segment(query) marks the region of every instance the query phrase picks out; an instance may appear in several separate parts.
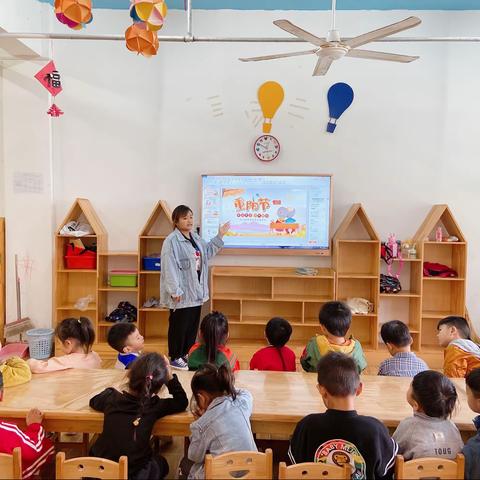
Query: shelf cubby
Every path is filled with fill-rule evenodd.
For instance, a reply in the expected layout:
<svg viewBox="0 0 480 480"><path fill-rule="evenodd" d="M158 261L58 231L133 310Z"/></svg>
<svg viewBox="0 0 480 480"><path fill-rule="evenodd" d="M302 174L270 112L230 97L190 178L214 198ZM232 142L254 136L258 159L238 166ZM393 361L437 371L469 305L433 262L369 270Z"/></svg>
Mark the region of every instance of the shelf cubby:
<svg viewBox="0 0 480 480"><path fill-rule="evenodd" d="M225 300L221 299L212 300L212 310L221 312L225 314L230 321L235 322L240 322L241 315L242 309L241 300L237 299L229 299Z"/></svg>
<svg viewBox="0 0 480 480"><path fill-rule="evenodd" d="M254 276L250 277L242 276L220 276L222 277L213 276L212 289L215 291L218 298L255 299L272 299L272 277Z"/></svg>
<svg viewBox="0 0 480 480"><path fill-rule="evenodd" d="M299 325L303 323L303 304L301 301L293 302L292 301L286 302L271 301L267 302L263 301L247 300L242 300L242 308L241 323L260 323L264 325L273 317L277 316L281 316L293 324Z"/></svg>
<svg viewBox="0 0 480 480"><path fill-rule="evenodd" d="M318 330L319 320L319 313L321 308L325 302L304 302L304 325L316 325ZM327 300L330 301L331 299Z"/></svg>
<svg viewBox="0 0 480 480"><path fill-rule="evenodd" d="M359 340L364 350L370 350L375 348L375 342L377 335L377 319L376 315L352 315L352 323L349 332L355 339Z"/></svg>

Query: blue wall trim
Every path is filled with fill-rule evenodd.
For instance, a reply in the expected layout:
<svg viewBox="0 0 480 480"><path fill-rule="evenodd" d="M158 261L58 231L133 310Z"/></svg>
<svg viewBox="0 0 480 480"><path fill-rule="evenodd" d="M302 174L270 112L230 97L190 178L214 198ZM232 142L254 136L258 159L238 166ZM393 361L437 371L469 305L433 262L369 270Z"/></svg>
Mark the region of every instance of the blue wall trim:
<svg viewBox="0 0 480 480"><path fill-rule="evenodd" d="M412 10L480 10L480 0L337 0L337 6L338 10L395 10L399 9ZM247 10L330 10L330 0L192 0L194 8L201 9L224 9ZM127 9L130 4L129 0L93 0L94 8ZM170 9L184 9L184 0L167 0ZM53 4L53 0L38 0L44 3Z"/></svg>

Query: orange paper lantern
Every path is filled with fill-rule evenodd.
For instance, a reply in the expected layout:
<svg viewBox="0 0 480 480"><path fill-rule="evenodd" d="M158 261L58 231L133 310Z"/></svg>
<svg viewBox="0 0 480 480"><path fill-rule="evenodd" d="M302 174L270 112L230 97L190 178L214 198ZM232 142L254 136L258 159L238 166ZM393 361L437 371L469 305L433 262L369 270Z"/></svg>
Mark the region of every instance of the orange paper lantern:
<svg viewBox="0 0 480 480"><path fill-rule="evenodd" d="M92 19L92 0L55 0L55 4L54 4L56 16L59 21L74 29L81 29L85 23L89 23Z"/></svg>
<svg viewBox="0 0 480 480"><path fill-rule="evenodd" d="M159 41L156 33L146 29L146 26L142 23L135 23L127 29L125 33L126 45L129 50L148 57L156 54L159 47Z"/></svg>

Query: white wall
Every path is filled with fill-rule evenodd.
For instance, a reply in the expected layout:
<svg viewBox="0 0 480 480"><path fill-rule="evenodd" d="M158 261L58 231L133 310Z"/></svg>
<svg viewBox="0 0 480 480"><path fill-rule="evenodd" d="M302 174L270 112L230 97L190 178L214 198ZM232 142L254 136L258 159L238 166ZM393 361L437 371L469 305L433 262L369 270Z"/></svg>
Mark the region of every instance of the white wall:
<svg viewBox="0 0 480 480"><path fill-rule="evenodd" d="M335 63L326 78L311 78L315 58L307 57L244 65L236 58L274 52L304 50L306 45L230 44L161 44L157 58L147 59L128 52L122 42L87 42L55 41L55 61L63 76L64 91L56 100L66 115L54 121L55 218L59 222L76 196L89 197L107 228L111 249L137 249L137 236L157 198L166 199L172 207L181 202L199 211L200 174L217 172L326 173L334 174L334 217L336 226L352 202L362 202L382 237L394 230L399 238L412 236L433 203L449 203L471 245L468 308L478 318L480 302L474 294L480 283L475 246L480 241L480 228L474 214L478 198L475 188L480 172L477 156L480 140L476 130L476 116L480 103L475 83L480 71L478 44L374 44L372 49L422 55L420 60L408 66L350 59ZM5 81L6 95L15 90L18 95L7 104L4 116L13 125L23 124L39 144L32 153L21 141L13 146L12 129L5 128L5 143L12 142L5 158L8 165L25 161L25 169L37 165L48 179L49 171L45 141L48 122L40 88L24 80L22 96L17 86L17 69ZM270 24L274 19L287 18L321 35L330 28L327 12L268 12L194 11L195 35L278 36L283 34ZM270 165L261 164L251 156L252 141L260 132L248 117L259 85L269 79L280 81L286 91L285 101L274 120L272 133L282 142L282 156ZM474 35L480 12L414 12L425 21L412 35ZM338 28L347 37L408 17L408 12L341 12L337 16ZM324 133L328 115L325 92L336 80L351 83L357 97L332 136ZM28 312L40 323L47 324L50 290L46 267L41 269L43 281L30 289ZM120 33L130 24L126 11L99 11L85 33ZM231 258L223 255L217 263L312 264L316 260L304 258ZM163 34L184 34L185 19L183 12L170 11ZM225 115L213 117L208 97L220 95ZM303 120L290 116L298 97L307 100ZM22 234L31 237L32 226L17 230L8 240L22 243ZM45 254L31 251L38 265L47 263ZM24 222L15 209L10 210L10 223ZM49 212L39 214L34 222L47 225ZM7 182L6 199L17 204ZM56 21L52 28L65 31ZM32 305L38 298L44 305ZM51 238L40 239L46 245Z"/></svg>
<svg viewBox="0 0 480 480"><path fill-rule="evenodd" d="M53 203L50 192L50 124L46 113L49 103L48 95L33 76L44 65L33 62L17 62L5 61L2 66L1 141L2 162L0 168L2 197L0 204L6 219L7 249L6 253L7 279L7 321L15 320L17 316L15 291L14 254L19 255L19 272L22 284L22 316L30 315L37 325L49 325L51 321L51 282ZM50 22L50 8L33 0L2 0L0 8L0 27L8 31L27 32L48 31ZM15 173L31 173L43 175L43 188L41 193L15 193L13 186ZM41 55L48 55L49 46L47 41L25 41L26 45Z"/></svg>

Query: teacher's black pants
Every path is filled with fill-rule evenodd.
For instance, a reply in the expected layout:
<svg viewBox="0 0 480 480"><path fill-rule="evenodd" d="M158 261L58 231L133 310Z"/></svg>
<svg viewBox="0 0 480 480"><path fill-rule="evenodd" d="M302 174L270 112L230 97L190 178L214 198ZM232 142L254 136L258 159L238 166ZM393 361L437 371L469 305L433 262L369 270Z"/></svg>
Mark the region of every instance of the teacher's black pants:
<svg viewBox="0 0 480 480"><path fill-rule="evenodd" d="M174 311L170 309L168 336L168 344L169 356L171 360L175 360L186 355L195 342L199 325L202 305L193 307L181 308Z"/></svg>

